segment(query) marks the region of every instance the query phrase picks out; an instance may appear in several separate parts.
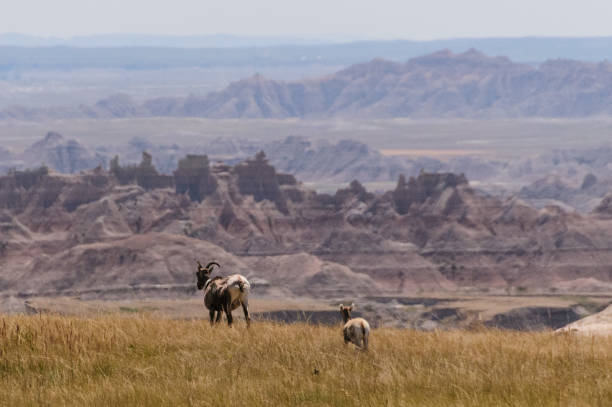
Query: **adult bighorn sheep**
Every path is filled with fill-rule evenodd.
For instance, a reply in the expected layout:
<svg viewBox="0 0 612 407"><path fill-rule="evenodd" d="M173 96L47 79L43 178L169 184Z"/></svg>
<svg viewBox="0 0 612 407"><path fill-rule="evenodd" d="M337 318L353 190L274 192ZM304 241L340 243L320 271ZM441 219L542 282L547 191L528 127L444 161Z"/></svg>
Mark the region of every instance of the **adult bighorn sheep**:
<svg viewBox="0 0 612 407"><path fill-rule="evenodd" d="M345 345L351 342L361 349L367 350L368 346L370 329L369 323L363 318L351 318L350 314L354 308L354 304L347 306L340 305L340 310L344 321L343 332Z"/></svg>
<svg viewBox="0 0 612 407"><path fill-rule="evenodd" d="M233 321L231 312L241 305L243 309L247 325L250 326L250 317L248 309L248 296L250 288L250 284L246 278L240 274L236 274L225 277L219 277L209 278L215 266L220 267L220 265L215 261L208 263L205 268L197 259L197 286L198 290L204 289L204 304L209 309L210 323L219 322L221 318L221 313L225 312L229 326L231 326ZM217 313L215 320L215 312Z"/></svg>

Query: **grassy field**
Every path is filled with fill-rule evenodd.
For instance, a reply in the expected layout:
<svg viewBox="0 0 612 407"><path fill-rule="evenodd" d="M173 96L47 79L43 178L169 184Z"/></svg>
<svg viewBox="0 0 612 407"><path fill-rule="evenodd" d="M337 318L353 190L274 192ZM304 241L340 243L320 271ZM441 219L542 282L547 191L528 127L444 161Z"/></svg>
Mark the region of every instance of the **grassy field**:
<svg viewBox="0 0 612 407"><path fill-rule="evenodd" d="M480 330L424 333L409 330L379 329L372 331L370 352L361 352L343 344L339 327L255 323L249 331L241 322L231 329L223 325L213 328L201 321L157 318L145 315L112 315L93 318L38 315L34 316L0 316L0 405L176 405L229 406L353 406L409 405L428 406L487 406L608 405L612 399L612 339L547 333L523 333Z"/></svg>

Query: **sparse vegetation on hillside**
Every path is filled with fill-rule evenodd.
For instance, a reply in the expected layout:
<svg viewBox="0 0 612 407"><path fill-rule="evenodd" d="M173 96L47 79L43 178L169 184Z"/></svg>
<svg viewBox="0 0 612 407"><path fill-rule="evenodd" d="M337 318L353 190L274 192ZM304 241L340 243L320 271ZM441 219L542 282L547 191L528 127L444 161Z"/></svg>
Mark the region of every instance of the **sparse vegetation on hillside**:
<svg viewBox="0 0 612 407"><path fill-rule="evenodd" d="M183 321L142 316L109 316L85 318L38 315L36 316L0 316L0 405L202 405L206 406L307 405L359 406L404 405L434 406L449 405L501 405L524 406L553 405L608 405L612 397L612 339L579 337L549 333L523 333L480 330L473 332L457 331L426 333L407 330L379 329L372 332L371 350L364 353L343 345L339 327L257 323L248 332L241 323L232 329L222 326L213 328L201 321Z"/></svg>

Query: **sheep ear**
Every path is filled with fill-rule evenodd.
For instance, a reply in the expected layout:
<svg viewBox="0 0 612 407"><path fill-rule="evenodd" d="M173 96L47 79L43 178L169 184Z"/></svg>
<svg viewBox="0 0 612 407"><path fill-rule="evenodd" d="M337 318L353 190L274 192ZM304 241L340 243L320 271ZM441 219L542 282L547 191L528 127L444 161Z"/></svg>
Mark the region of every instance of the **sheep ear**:
<svg viewBox="0 0 612 407"><path fill-rule="evenodd" d="M342 311L344 308L343 304L340 304L340 310Z"/></svg>

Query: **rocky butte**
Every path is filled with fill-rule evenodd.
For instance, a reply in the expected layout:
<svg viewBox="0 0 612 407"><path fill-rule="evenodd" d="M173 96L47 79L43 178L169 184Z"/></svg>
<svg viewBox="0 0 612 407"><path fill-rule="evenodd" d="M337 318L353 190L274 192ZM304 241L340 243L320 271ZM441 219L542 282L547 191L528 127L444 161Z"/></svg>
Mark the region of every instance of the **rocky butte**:
<svg viewBox="0 0 612 407"><path fill-rule="evenodd" d="M14 106L0 111L0 119L18 119L35 120L47 118L114 118L162 116L222 118L355 117L385 118L392 117L462 117L479 118L550 117L583 117L612 114L612 63L607 61L596 63L571 60L549 60L537 66L513 62L505 57L490 57L473 49L462 53L454 53L444 50L408 60L404 63L375 59L369 62L352 65L333 74L322 77L291 81L270 80L258 75L231 83L224 89L201 96L155 98L139 103L127 95L113 95L90 106L34 108Z"/></svg>
<svg viewBox="0 0 612 407"><path fill-rule="evenodd" d="M381 195L368 192L357 180L334 194L319 194L304 187L294 176L277 172L262 152L236 165L210 164L206 156L191 155L182 159L172 175L159 174L146 152L139 165L122 166L118 159L113 160L108 171L100 167L74 175L57 174L45 168L11 172L0 178L0 291L6 295L55 295L77 293L119 296L139 290L194 286L194 258L219 261L225 270L246 275L261 294L336 298L345 295L406 295L426 291L483 291L503 293L518 289L533 292L589 292L612 289L612 219L609 196L589 214L567 213L553 205L537 210L516 198L503 200L476 192L462 174L424 172L408 179L400 175L396 188Z"/></svg>

